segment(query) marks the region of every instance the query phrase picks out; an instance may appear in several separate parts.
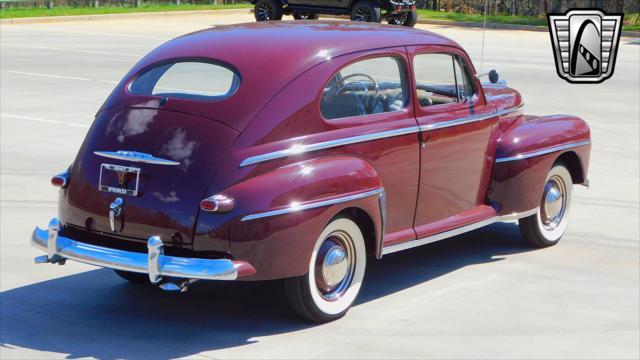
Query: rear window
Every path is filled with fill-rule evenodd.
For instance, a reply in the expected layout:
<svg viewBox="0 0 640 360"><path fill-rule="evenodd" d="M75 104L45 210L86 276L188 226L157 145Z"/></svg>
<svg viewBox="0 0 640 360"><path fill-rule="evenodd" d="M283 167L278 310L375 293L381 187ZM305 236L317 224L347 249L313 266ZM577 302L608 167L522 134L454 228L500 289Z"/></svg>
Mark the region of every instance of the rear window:
<svg viewBox="0 0 640 360"><path fill-rule="evenodd" d="M133 94L150 95L201 100L219 100L229 97L237 90L240 81L238 75L227 67L213 63L193 61L182 61L165 64L149 69L133 80L128 91Z"/></svg>

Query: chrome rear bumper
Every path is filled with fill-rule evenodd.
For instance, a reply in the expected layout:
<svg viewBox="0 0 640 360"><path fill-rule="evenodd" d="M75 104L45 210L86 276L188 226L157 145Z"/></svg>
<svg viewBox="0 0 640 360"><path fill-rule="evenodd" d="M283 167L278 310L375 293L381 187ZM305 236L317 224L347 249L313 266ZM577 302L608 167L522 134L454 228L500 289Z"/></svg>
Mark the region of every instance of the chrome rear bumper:
<svg viewBox="0 0 640 360"><path fill-rule="evenodd" d="M102 267L148 274L151 282L155 284L159 283L163 276L175 278L214 280L235 280L240 275L248 275L256 272L250 264L245 262L222 259L206 259L166 256L163 252L163 244L159 237L155 236L150 237L148 241L148 253L142 253L126 251L88 244L58 235L60 224L59 219L55 218L50 221L47 231L36 227L32 235L31 242L34 246L47 252L47 255L35 258L36 263L58 263L63 264L68 259Z"/></svg>

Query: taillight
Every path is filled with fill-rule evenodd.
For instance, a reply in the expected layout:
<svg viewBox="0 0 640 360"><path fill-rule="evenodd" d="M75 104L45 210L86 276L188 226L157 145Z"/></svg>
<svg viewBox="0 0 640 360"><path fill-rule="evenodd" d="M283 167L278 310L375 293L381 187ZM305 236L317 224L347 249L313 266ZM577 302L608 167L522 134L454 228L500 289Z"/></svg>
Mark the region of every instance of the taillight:
<svg viewBox="0 0 640 360"><path fill-rule="evenodd" d="M51 180L51 184L56 187L61 188L65 188L68 184L68 172L66 171L52 177Z"/></svg>
<svg viewBox="0 0 640 360"><path fill-rule="evenodd" d="M206 198L201 201L200 206L203 211L223 213L228 212L232 210L234 206L234 201L231 197L221 194L217 194Z"/></svg>

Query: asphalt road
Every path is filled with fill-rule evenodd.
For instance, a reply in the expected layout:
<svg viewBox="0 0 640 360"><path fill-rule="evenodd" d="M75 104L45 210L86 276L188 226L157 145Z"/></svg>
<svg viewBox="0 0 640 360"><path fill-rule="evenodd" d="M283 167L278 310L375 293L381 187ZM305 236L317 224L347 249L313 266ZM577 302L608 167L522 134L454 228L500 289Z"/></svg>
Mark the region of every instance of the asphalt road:
<svg viewBox="0 0 640 360"><path fill-rule="evenodd" d="M460 237L389 256L371 265L358 303L344 319L318 327L298 320L289 310L279 282L259 283L199 283L180 296L153 288L130 286L109 271L71 262L65 266L33 265L32 257L41 254L29 245L30 231L56 215L57 192L49 185L50 176L66 168L75 156L96 110L123 74L145 53L172 37L217 24L253 21L250 15L216 15L1 26L0 31L1 192L0 241L0 358L13 358L255 358L640 358L640 251L640 39L622 38L614 77L601 85L570 85L556 76L548 33L501 30L489 30L486 34L483 69L497 68L510 85L522 91L528 114L575 114L587 120L592 128L593 145L590 189L576 187L571 225L559 246L537 251L525 245L514 224L499 224ZM482 34L480 30L435 26L420 26L449 36L464 46L480 69Z"/></svg>

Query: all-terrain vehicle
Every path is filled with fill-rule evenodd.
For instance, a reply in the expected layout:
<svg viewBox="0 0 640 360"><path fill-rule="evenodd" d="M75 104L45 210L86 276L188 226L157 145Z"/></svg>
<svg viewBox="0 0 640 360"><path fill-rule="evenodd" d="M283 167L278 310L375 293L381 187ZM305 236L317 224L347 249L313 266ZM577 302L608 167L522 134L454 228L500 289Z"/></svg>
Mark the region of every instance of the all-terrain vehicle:
<svg viewBox="0 0 640 360"><path fill-rule="evenodd" d="M254 12L257 21L281 20L283 15L292 15L297 20L307 20L318 19L319 14L342 15L350 15L351 21L375 22L379 23L384 19L390 24L412 27L416 24L417 16L415 5L415 0L250 0L255 5Z"/></svg>

